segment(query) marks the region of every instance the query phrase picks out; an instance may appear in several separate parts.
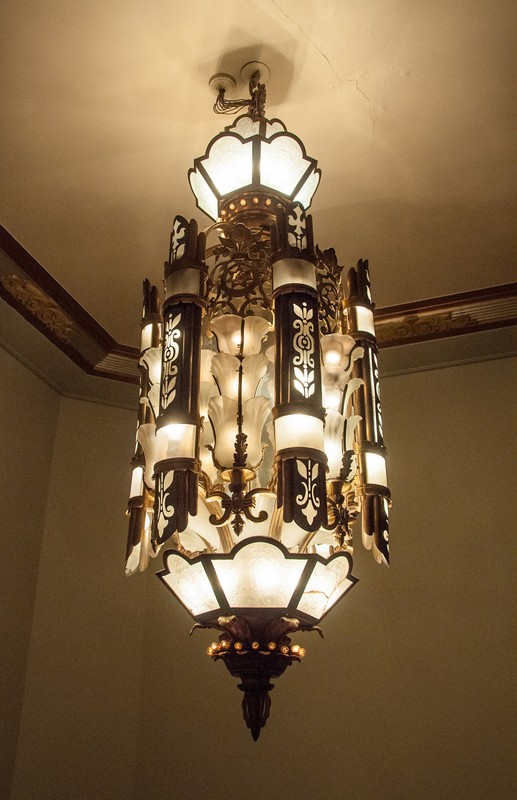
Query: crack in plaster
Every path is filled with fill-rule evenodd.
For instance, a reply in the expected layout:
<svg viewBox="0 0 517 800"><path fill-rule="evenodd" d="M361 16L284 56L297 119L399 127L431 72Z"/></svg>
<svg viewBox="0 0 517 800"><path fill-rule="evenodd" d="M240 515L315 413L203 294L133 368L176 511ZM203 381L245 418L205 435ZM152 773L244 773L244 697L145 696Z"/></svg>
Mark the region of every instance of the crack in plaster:
<svg viewBox="0 0 517 800"><path fill-rule="evenodd" d="M289 16L279 5L276 0L272 0L272 3L288 21L298 29L304 37L315 50L318 54L322 56L327 63L332 73L342 86L346 83L350 82L354 83L356 89L368 103L368 113L371 123L371 133L369 146L371 146L375 130L375 120L372 114L372 104L371 100L359 86L359 79L353 78L344 78L336 71L327 55L322 51L298 23Z"/></svg>

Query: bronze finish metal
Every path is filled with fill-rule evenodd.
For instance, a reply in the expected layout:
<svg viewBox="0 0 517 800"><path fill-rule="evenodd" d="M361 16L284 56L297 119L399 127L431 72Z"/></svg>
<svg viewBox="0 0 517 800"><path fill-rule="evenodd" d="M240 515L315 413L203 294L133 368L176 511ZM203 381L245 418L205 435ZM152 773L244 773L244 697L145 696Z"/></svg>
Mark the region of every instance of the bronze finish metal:
<svg viewBox="0 0 517 800"><path fill-rule="evenodd" d="M263 117L265 112L266 92L265 84L260 83L260 70L253 73L249 82L249 86L250 98L237 100L228 100L225 96L226 90L223 85L219 89L217 99L213 107L214 112L218 114L233 114L244 108L247 108L248 114L254 118L258 118Z"/></svg>
<svg viewBox="0 0 517 800"><path fill-rule="evenodd" d="M0 299L9 305L81 369L84 373L135 385L139 383L138 361L140 356L139 349L116 341L52 276L5 228L0 225L0 249L11 264L8 272L0 270L2 275L16 275L24 280L28 278L53 301L74 325L68 343L59 337L25 306L0 282ZM379 349L408 345L414 343L513 326L517 325L517 282L377 309L375 319ZM429 316L438 318L443 314L450 314L451 325L424 325ZM415 315L419 323L410 321Z"/></svg>

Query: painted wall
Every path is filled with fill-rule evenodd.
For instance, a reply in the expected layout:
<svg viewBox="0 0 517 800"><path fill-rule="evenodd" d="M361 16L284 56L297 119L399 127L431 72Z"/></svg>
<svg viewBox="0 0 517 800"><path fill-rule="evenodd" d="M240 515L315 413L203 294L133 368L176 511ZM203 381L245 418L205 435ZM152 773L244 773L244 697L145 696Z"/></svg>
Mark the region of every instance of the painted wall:
<svg viewBox="0 0 517 800"><path fill-rule="evenodd" d="M0 535L2 562L0 585L0 797L7 797L12 777L32 623L33 610L47 497L49 475L59 403L58 395L0 347L0 374L3 378L0 394Z"/></svg>
<svg viewBox="0 0 517 800"><path fill-rule="evenodd" d="M516 360L505 359L388 378L381 385L394 505L392 520L392 568L380 568L356 540L354 573L361 580L324 623L325 641L311 633L298 637L308 651L303 663L291 667L272 692L271 718L257 743L253 742L240 716L240 693L221 663L212 664L203 651L211 636L199 631L188 640L189 617L163 598L164 588L151 579L144 653L146 674L141 733L144 758L138 776L137 798L186 800L208 795L215 800L244 795L249 799L301 797L317 800L392 800L510 800L512 767L512 652L510 640L512 582L511 557L515 539L515 394Z"/></svg>
<svg viewBox="0 0 517 800"><path fill-rule="evenodd" d="M129 461L135 427L134 414L120 409L61 398L40 563L15 775L11 797L17 800L104 798L111 800L133 797L135 770L139 762L137 732L141 685L142 619L145 581L126 581L123 571L126 526L124 514L130 472Z"/></svg>
<svg viewBox="0 0 517 800"><path fill-rule="evenodd" d="M305 661L290 668L272 692L272 715L257 744L252 741L240 715L240 693L222 664L213 664L203 652L213 637L209 631L187 636L192 622L151 572L125 580L122 574L125 533L125 506L134 420L130 412L67 399L61 401L50 482L12 800L190 800L207 796L219 800L245 795L250 800L296 796L320 800L434 799L509 800L511 793L510 620L512 526L516 511L511 474L515 446L514 401L516 360L500 360L388 378L382 384L391 484L395 500L392 519L392 569L382 569L357 543L354 572L361 580L324 624L325 642L313 633L298 637L308 651Z"/></svg>

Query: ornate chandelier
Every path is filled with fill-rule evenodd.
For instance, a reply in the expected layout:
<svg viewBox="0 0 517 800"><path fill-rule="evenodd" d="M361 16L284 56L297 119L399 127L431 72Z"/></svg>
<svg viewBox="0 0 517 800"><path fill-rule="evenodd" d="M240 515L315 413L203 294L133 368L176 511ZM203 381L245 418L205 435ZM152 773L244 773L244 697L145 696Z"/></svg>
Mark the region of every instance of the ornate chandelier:
<svg viewBox="0 0 517 800"><path fill-rule="evenodd" d="M139 412L129 505L129 530L126 573L144 570L167 542L160 578L190 613L198 627L217 629L219 636L207 651L241 681L244 718L255 740L269 715L271 681L306 654L302 646L290 643L292 632L313 630L357 580L352 574L352 524L361 512L363 543L379 562L388 563L388 492L381 417L376 341L367 261L361 261L344 276L333 251L314 247L311 217L306 214L321 177L316 162L281 121L264 117L265 88L253 63L250 78L250 99L228 102L222 80L214 109L223 114L247 107L247 111L210 142L204 156L197 158L188 176L198 207L215 221L201 234L195 221L175 217L165 269L165 295L160 308L158 289L145 281L141 340Z"/></svg>

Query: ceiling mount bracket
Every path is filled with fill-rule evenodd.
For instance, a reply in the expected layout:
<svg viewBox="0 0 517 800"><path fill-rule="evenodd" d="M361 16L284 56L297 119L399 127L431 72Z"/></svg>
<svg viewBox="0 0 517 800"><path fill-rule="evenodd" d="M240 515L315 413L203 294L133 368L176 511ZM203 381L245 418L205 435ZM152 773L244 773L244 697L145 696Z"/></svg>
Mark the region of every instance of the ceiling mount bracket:
<svg viewBox="0 0 517 800"><path fill-rule="evenodd" d="M226 92L235 88L236 82L232 75L225 73L218 73L212 76L209 81L210 88L217 93L217 98L213 108L214 112L220 114L233 114L247 107L248 114L256 119L264 116L265 112L266 90L265 85L271 74L270 70L263 62L252 61L244 65L240 72L241 79L249 86L250 97L245 99L231 100L226 99Z"/></svg>

